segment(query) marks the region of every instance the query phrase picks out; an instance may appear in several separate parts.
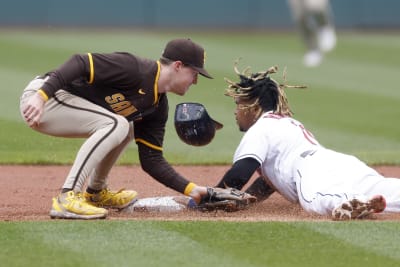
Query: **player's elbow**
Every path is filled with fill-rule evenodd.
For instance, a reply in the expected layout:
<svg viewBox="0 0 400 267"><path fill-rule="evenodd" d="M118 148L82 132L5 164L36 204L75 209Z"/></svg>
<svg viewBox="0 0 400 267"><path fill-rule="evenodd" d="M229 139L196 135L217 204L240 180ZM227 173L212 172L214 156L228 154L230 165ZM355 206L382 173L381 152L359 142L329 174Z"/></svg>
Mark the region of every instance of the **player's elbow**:
<svg viewBox="0 0 400 267"><path fill-rule="evenodd" d="M163 161L163 157L162 152L151 148L146 146L142 144L138 144L139 152L139 158L141 166L142 169L147 173L151 175L158 169L157 166Z"/></svg>

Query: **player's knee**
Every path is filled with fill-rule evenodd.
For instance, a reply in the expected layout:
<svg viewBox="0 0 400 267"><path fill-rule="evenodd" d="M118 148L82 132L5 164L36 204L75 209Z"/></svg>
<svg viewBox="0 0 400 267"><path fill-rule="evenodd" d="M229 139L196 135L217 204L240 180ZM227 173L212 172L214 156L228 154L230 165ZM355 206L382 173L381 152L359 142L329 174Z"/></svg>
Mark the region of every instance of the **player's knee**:
<svg viewBox="0 0 400 267"><path fill-rule="evenodd" d="M125 142L130 140L133 139L133 128L131 124L122 116L117 116L116 119L116 123L115 125L117 134L118 134L120 141L121 142Z"/></svg>

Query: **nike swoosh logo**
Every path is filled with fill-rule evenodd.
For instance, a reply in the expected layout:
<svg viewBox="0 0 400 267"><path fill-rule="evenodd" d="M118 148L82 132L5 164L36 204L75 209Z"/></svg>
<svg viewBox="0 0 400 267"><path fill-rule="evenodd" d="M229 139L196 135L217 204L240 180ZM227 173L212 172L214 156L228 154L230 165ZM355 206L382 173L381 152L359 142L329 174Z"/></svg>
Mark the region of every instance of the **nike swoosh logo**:
<svg viewBox="0 0 400 267"><path fill-rule="evenodd" d="M144 89L139 89L138 92L139 94L143 95L147 94L142 90Z"/></svg>

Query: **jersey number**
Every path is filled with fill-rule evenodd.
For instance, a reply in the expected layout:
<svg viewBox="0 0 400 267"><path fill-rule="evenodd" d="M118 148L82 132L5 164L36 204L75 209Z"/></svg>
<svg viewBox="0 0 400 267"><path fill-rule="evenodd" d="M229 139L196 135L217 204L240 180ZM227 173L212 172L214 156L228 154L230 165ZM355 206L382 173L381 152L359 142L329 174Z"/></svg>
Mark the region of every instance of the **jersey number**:
<svg viewBox="0 0 400 267"><path fill-rule="evenodd" d="M304 136L307 141L314 145L317 145L318 143L313 134L304 127L301 123L291 120L289 121L295 126L299 128L302 132ZM284 118L283 116L275 114L270 114L272 113L266 115L267 118L280 119Z"/></svg>
<svg viewBox="0 0 400 267"><path fill-rule="evenodd" d="M300 128L306 140L310 142L311 144L315 145L319 144L318 143L315 138L313 134L308 130L300 123L296 122L292 120L291 123L297 127Z"/></svg>

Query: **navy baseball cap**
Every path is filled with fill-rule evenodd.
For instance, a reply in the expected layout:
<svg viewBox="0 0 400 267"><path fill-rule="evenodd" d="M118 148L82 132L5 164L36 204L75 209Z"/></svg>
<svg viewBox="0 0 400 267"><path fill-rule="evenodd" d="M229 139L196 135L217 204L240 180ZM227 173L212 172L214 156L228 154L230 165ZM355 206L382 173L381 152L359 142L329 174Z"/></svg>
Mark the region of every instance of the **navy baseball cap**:
<svg viewBox="0 0 400 267"><path fill-rule="evenodd" d="M191 39L187 38L188 39L175 39L168 42L163 52L162 57L174 61L180 61L184 64L196 70L203 76L211 79L213 78L204 68L205 59L206 55L204 49L199 45L193 42Z"/></svg>

